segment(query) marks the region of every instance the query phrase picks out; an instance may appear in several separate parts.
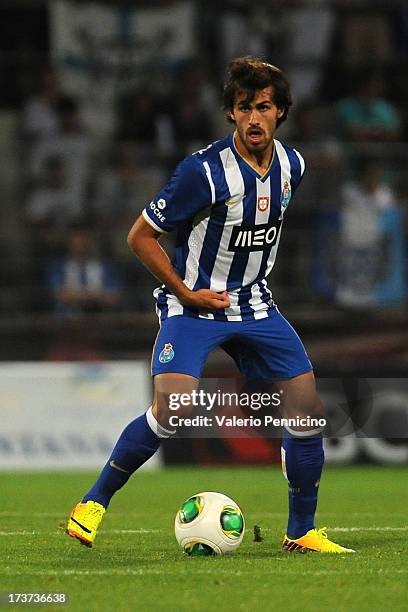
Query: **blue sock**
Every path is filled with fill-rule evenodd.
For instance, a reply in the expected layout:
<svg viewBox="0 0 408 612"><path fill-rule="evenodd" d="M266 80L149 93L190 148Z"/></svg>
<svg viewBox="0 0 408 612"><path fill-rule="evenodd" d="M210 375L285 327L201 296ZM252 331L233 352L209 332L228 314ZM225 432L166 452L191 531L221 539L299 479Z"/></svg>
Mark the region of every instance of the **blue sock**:
<svg viewBox="0 0 408 612"><path fill-rule="evenodd" d="M119 490L128 480L132 474L154 454L158 450L160 443L160 438L152 431L145 414L128 424L120 436L108 461L104 467L97 481L83 498L81 502L86 502L90 500L96 501L106 508L115 492Z"/></svg>
<svg viewBox="0 0 408 612"><path fill-rule="evenodd" d="M296 437L291 435L285 430L282 446L282 460L283 470L289 485L289 514L287 530L287 536L291 539L296 539L305 535L307 531L315 527L314 520L317 504L318 489L324 461L322 434L309 437Z"/></svg>

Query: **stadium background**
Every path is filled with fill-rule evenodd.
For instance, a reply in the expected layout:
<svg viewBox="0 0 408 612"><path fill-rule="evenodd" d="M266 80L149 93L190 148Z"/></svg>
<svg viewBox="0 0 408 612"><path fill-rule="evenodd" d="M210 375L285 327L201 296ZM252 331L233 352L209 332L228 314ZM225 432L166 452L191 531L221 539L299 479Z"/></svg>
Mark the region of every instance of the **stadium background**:
<svg viewBox="0 0 408 612"><path fill-rule="evenodd" d="M277 262L269 283L279 307L304 339L318 376L360 383L368 378L406 378L408 363L406 248L408 52L408 10L403 2L377 2L360 0L272 2L257 6L245 1L193 2L98 2L3 0L0 10L0 141L1 228L0 413L0 467L96 467L102 463L121 426L148 406L150 391L148 365L157 327L151 294L156 283L128 251L125 238L131 224L183 156L226 134L229 128L220 109L220 93L226 63L231 57L248 53L262 55L285 70L292 82L295 105L277 137L300 149L307 162L307 174L289 212ZM238 444L232 440L168 442L160 461L214 463L267 463L278 458L278 444L252 438ZM400 425L400 439L390 438L383 418L371 442L337 440L330 452L333 461L408 462L406 396L403 389L393 405ZM92 257L92 300L85 293L69 301L59 284L66 255L75 256ZM219 351L208 361L207 376L229 375L232 363ZM73 430L73 420L77 415L92 437Z"/></svg>

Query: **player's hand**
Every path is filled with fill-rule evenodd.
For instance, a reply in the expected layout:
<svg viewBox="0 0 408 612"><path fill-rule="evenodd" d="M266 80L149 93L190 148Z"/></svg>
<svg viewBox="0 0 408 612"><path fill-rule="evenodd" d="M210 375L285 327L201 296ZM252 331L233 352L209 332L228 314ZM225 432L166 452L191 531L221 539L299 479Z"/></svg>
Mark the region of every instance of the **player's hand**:
<svg viewBox="0 0 408 612"><path fill-rule="evenodd" d="M207 309L212 310L217 309L221 309L229 307L230 303L227 291L219 292L220 293L207 289L200 289L196 291L191 291L185 296L179 298L183 305L201 309Z"/></svg>

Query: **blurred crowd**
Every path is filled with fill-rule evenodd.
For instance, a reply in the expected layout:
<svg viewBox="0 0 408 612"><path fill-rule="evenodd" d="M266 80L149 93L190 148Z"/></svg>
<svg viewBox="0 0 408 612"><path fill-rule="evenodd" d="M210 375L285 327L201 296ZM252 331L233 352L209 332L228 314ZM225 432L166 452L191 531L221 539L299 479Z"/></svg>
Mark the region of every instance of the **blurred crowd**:
<svg viewBox="0 0 408 612"><path fill-rule="evenodd" d="M292 83L295 105L276 137L300 149L306 160L307 172L288 219L282 244L282 261L271 281L289 301L328 300L345 307L365 307L377 304L380 291L385 305L402 304L405 298L404 246L407 187L403 172L407 162L407 114L408 10L403 3L386 7L376 2L285 2L278 0L257 7L245 2L197 3L196 36L199 52L170 66L158 62L152 79L148 72L118 88L110 133L101 135L87 122L83 97L73 94L63 81L61 65L50 61L33 72L19 115L20 160L22 168L21 219L29 255L27 274L36 288L29 296L29 309L71 317L84 312L151 311L151 291L157 283L130 254L125 239L134 220L168 178L177 162L189 153L225 135L229 129L221 110L221 89L226 64L230 58L248 53L263 56L286 71Z"/></svg>

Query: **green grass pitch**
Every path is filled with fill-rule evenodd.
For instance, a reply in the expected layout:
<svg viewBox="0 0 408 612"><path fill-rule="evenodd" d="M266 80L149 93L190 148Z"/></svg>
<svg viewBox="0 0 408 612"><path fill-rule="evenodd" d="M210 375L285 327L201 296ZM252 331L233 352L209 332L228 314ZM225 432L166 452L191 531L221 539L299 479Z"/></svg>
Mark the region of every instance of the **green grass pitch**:
<svg viewBox="0 0 408 612"><path fill-rule="evenodd" d="M287 500L286 484L278 468L174 468L137 474L113 500L103 522L94 549L87 549L66 535L57 525L65 519L70 508L93 481L96 474L84 473L0 474L0 591L27 592L67 592L70 601L64 606L49 605L40 609L121 611L238 610L310 611L331 610L358 611L408 610L408 544L408 469L373 467L326 468L320 490L318 526L327 526L330 538L358 551L355 555L288 554L280 550L280 539L285 529ZM186 497L203 490L214 490L227 494L239 503L246 517L247 531L243 543L235 555L212 558L190 558L182 554L174 538L173 523L176 510ZM264 542L253 543L254 524L261 525Z"/></svg>

